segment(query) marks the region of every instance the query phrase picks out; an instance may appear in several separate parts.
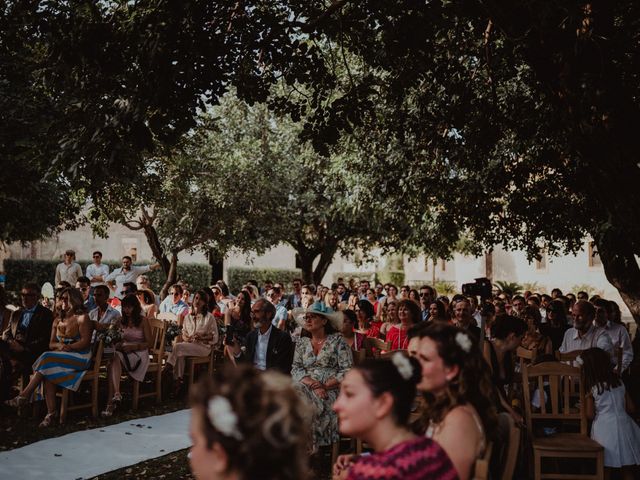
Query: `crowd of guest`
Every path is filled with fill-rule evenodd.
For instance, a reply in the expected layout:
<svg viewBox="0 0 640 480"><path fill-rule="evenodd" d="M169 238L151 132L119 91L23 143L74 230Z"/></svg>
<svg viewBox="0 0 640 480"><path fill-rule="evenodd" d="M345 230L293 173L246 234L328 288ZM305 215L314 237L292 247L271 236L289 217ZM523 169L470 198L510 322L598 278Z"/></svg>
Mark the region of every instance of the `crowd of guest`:
<svg viewBox="0 0 640 480"><path fill-rule="evenodd" d="M530 292L514 296L498 291L485 298L468 295L439 296L433 286L402 286L339 281L326 287L293 280L291 292L280 282L249 282L233 295L223 280L196 290L181 281L171 286L163 300L154 292L145 273L158 266L134 267L129 257L122 258L122 266L112 272L100 267L100 251L84 275L74 267L72 251L56 271L56 293L52 303L40 298L40 286L28 283L21 291L21 306L15 311L2 308L2 391L9 406L22 406L42 391L48 410L40 426L50 426L56 415L55 394L58 388L76 389L89 364L99 331L117 327L123 336L106 355L108 387L102 415L111 417L122 403L121 381L123 373L140 382L145 378L152 339L148 322L163 314L171 314L180 330L169 346L163 372L173 379L178 393L182 387L186 358L219 352L226 366L218 384L203 383L191 396L196 409L191 429L194 440L192 463L196 473L206 466L214 444L224 449L229 468L249 471L257 466L237 460L245 450L241 440L250 437L266 442L275 459L301 453L290 438L307 436L310 454L339 442L340 434L364 440L374 452L368 456L341 456L334 468L334 478L371 478L370 472L386 468L390 478L472 478L476 460L484 456L487 445L499 438L499 417L506 415L523 426L523 414L514 380L518 350L533 352L532 357L548 357L557 352L598 350L604 352L617 381L606 376L605 388L632 384L630 372L635 353L617 303L581 292L574 296L555 289L549 294ZM266 403L304 419L305 427L292 427L290 414L273 417L261 404L252 409L251 392L261 392ZM637 447L629 447L622 460L604 464L615 469L640 463ZM258 426L244 415L274 419L269 427ZM592 380L599 393L590 397L597 410L603 381ZM216 405L229 418L217 422ZM302 468L293 458L290 471L300 473ZM409 426L410 413L418 413L419 421ZM235 390L223 386L247 382ZM22 377L21 389L9 394ZM279 468L271 459L264 459L265 464ZM292 437L281 437L286 429Z"/></svg>

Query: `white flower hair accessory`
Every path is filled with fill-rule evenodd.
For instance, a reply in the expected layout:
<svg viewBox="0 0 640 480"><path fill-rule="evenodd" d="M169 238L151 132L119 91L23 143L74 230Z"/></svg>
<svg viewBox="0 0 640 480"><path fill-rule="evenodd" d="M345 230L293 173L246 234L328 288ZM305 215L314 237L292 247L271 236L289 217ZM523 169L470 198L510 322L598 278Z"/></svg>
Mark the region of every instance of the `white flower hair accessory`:
<svg viewBox="0 0 640 480"><path fill-rule="evenodd" d="M467 333L462 332L458 332L455 337L455 340L458 345L464 352L469 353L471 349L472 345L472 342Z"/></svg>
<svg viewBox="0 0 640 480"><path fill-rule="evenodd" d="M399 373L402 378L406 381L410 380L413 375L413 368L408 358L404 355L400 353L397 353L392 356L392 361Z"/></svg>
<svg viewBox="0 0 640 480"><path fill-rule="evenodd" d="M238 428L238 418L232 408L231 404L225 396L216 395L209 400L208 404L207 415L212 424L218 431L226 436L234 438L241 441L243 437Z"/></svg>

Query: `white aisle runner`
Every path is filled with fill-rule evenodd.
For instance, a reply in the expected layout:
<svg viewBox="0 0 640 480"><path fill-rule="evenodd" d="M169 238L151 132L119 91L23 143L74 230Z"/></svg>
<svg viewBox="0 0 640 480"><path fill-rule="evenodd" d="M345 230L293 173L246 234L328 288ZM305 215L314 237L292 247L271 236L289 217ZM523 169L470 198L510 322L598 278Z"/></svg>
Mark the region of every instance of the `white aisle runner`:
<svg viewBox="0 0 640 480"><path fill-rule="evenodd" d="M16 449L0 453L0 479L16 479L29 480L34 479L69 480L86 479L111 471L174 452L189 447L191 443L188 433L189 417L189 409L168 414L131 420L119 424L88 430L75 432L59 437L44 440Z"/></svg>

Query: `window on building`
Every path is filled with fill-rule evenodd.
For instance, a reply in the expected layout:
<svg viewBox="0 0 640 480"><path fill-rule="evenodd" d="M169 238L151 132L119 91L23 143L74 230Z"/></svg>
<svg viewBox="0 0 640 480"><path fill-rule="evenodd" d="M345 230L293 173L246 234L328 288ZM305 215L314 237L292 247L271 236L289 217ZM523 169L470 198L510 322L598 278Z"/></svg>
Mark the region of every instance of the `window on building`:
<svg viewBox="0 0 640 480"><path fill-rule="evenodd" d="M445 259L440 259L440 267L442 272L446 271L446 263L447 263Z"/></svg>
<svg viewBox="0 0 640 480"><path fill-rule="evenodd" d="M594 267L601 266L602 264L597 248L594 241L590 241L588 247L588 258L590 267Z"/></svg>

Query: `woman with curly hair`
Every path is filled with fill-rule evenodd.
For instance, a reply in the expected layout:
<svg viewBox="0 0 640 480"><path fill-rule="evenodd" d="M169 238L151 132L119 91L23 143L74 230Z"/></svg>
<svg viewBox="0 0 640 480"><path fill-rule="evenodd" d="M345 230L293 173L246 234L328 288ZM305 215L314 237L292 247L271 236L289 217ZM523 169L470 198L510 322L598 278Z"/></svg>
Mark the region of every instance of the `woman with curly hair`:
<svg viewBox="0 0 640 480"><path fill-rule="evenodd" d="M471 477L476 459L483 455L488 439L494 439L497 425L496 398L492 381L477 342L463 329L437 321L421 331L417 354L417 358L422 368L422 378L417 388L423 393L424 399L423 415L426 428L426 436L440 444L451 460L461 480L465 480Z"/></svg>
<svg viewBox="0 0 640 480"><path fill-rule="evenodd" d="M40 355L33 365L34 374L26 387L13 399L7 402L10 406L19 406L27 402L38 386L44 383L44 393L48 412L39 427L50 427L56 416L56 391L58 387L65 388L73 391L77 390L90 364L91 358L91 338L93 329L86 310L83 297L79 290L67 286L59 293L60 303L55 316L52 327L49 346L51 350Z"/></svg>
<svg viewBox="0 0 640 480"><path fill-rule="evenodd" d="M386 336L386 340L390 345L390 350L407 350L408 344L407 330L421 321L421 312L419 307L413 300L407 299L403 299L398 302L398 318L400 321L399 325L395 325L389 328Z"/></svg>
<svg viewBox="0 0 640 480"><path fill-rule="evenodd" d="M193 443L189 455L191 470L197 480L237 479L242 480L262 479L267 480L305 480L310 477L307 467L308 409L292 386L289 377L272 370L261 372L245 364L235 368L226 368L216 372L213 379L205 377L191 391L191 409L190 435Z"/></svg>
<svg viewBox="0 0 640 480"><path fill-rule="evenodd" d="M367 300L359 300L355 306L355 310L358 322L357 330L368 337L375 338L380 338L380 328L383 323L374 319L374 312L373 305Z"/></svg>
<svg viewBox="0 0 640 480"><path fill-rule="evenodd" d="M429 313L428 322L438 322L449 323L451 319L447 313L447 308L443 302L439 300L435 300L429 304Z"/></svg>

